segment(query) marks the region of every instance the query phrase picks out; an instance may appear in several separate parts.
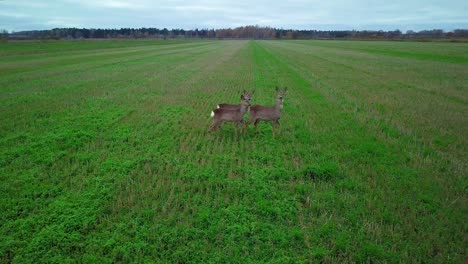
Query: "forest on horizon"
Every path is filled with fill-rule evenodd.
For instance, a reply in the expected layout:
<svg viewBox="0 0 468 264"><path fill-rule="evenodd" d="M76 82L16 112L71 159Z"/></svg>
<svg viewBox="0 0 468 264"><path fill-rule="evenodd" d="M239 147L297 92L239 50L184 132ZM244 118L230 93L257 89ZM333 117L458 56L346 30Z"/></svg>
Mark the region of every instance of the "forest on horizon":
<svg viewBox="0 0 468 264"><path fill-rule="evenodd" d="M437 29L417 31L410 30L403 32L397 29L389 31L379 30L380 31L370 30L300 30L253 26L246 26L242 27L221 29L193 29L193 30L158 28L131 28L109 29L67 28L56 28L48 30L37 30L13 32L1 31L0 37L4 39L92 39L119 38L158 38L162 39L173 38L195 38L218 39L433 39L456 38L468 38L468 29L458 29L448 32L441 29Z"/></svg>

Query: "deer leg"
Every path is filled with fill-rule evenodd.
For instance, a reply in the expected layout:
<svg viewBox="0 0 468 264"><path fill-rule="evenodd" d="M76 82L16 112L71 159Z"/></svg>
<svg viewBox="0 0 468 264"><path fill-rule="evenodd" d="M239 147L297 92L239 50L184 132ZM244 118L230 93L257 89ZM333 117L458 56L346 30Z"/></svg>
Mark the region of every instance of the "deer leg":
<svg viewBox="0 0 468 264"><path fill-rule="evenodd" d="M272 123L272 131L273 137L275 137L275 133L274 128L276 122L273 120Z"/></svg>
<svg viewBox="0 0 468 264"><path fill-rule="evenodd" d="M282 127L279 121L279 119L277 119L276 122L277 126L278 124L281 129L280 130L280 134L282 134Z"/></svg>
<svg viewBox="0 0 468 264"><path fill-rule="evenodd" d="M245 131L245 122L242 120L238 122L238 127L241 131L241 133L244 133Z"/></svg>
<svg viewBox="0 0 468 264"><path fill-rule="evenodd" d="M208 131L210 132L214 131L217 125L215 121L210 127Z"/></svg>
<svg viewBox="0 0 468 264"><path fill-rule="evenodd" d="M258 133L258 124L260 120L258 118L256 121L255 119L254 126L255 128Z"/></svg>
<svg viewBox="0 0 468 264"><path fill-rule="evenodd" d="M249 121L243 121L243 123L242 127L245 132L247 130L249 125Z"/></svg>
<svg viewBox="0 0 468 264"><path fill-rule="evenodd" d="M246 120L245 126L247 127L251 124L253 123L253 119L251 117L247 122Z"/></svg>
<svg viewBox="0 0 468 264"><path fill-rule="evenodd" d="M237 132L240 128L241 130L241 123L242 125L241 121L237 121L236 123L235 121L235 125L236 129L235 127L236 133L237 136Z"/></svg>
<svg viewBox="0 0 468 264"><path fill-rule="evenodd" d="M213 131L219 128L221 124L222 120L214 120L214 121L209 130L209 132Z"/></svg>
<svg viewBox="0 0 468 264"><path fill-rule="evenodd" d="M210 127L208 131L210 132L213 131L216 123L216 121L214 121L212 125Z"/></svg>

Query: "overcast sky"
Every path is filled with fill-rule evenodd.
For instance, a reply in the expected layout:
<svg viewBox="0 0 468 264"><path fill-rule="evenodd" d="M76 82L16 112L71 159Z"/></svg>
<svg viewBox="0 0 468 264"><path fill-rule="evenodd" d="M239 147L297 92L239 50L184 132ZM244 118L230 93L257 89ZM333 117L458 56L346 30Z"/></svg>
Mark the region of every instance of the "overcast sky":
<svg viewBox="0 0 468 264"><path fill-rule="evenodd" d="M59 27L111 28L134 27L181 28L185 29L204 28L222 28L249 25L269 26L281 28L332 30L348 29L391 30L395 29L406 30L438 29L451 30L459 28L468 28L468 0L390 0L309 0L282 1L268 0L239 0L235 1L219 0L205 0L201 1L179 0L154 1L148 0L10 0L0 0L0 29L15 31L39 29L49 29Z"/></svg>

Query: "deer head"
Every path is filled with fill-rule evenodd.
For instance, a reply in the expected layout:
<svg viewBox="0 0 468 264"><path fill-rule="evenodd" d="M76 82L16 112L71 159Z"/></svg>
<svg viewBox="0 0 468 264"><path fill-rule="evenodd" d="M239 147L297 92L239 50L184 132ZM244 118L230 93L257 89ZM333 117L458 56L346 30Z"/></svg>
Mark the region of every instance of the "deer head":
<svg viewBox="0 0 468 264"><path fill-rule="evenodd" d="M241 96L241 105L248 107L251 105L250 102L252 98L253 94L253 92L248 92L245 90L244 90Z"/></svg>
<svg viewBox="0 0 468 264"><path fill-rule="evenodd" d="M280 105L281 107L282 108L284 97L287 92L287 88L288 89L286 86L283 90L279 89L276 85L277 99L277 105Z"/></svg>

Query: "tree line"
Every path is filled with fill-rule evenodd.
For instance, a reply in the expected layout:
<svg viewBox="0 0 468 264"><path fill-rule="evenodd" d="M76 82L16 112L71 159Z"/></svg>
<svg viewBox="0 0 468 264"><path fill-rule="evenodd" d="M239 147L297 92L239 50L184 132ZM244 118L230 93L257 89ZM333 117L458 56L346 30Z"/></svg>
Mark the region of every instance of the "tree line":
<svg viewBox="0 0 468 264"><path fill-rule="evenodd" d="M242 27L221 29L200 29L186 30L182 29L134 28L106 29L68 28L56 28L49 30L40 30L13 32L9 33L5 31L1 31L0 37L10 39L94 39L117 38L158 38L162 39L173 38L196 38L219 39L417 39L468 38L468 29L459 29L448 32L439 29L416 31L409 30L403 33L399 30L388 31L356 30L304 30L282 29L269 27L249 26Z"/></svg>

